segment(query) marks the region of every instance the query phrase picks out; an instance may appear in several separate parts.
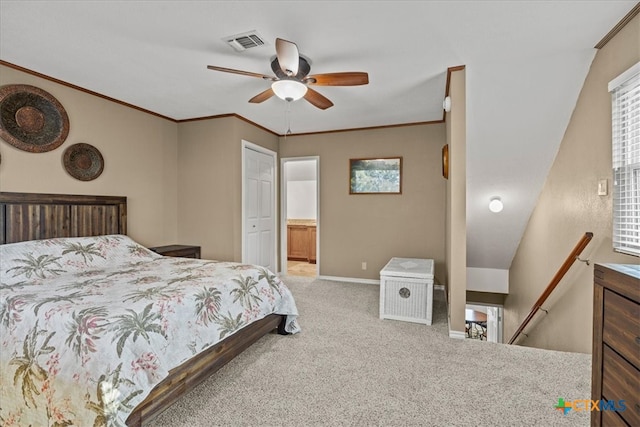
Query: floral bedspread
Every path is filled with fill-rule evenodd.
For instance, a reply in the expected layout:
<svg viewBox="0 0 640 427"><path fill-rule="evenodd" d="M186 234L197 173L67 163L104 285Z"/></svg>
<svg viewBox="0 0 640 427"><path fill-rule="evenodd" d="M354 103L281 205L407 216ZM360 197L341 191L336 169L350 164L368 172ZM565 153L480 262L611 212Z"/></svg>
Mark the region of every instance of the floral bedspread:
<svg viewBox="0 0 640 427"><path fill-rule="evenodd" d="M129 414L167 374L169 370L247 325L272 313L287 315L286 331L298 333L297 309L291 293L276 275L262 267L232 263L160 256L122 235L85 238L69 238L0 245L0 420L2 425L63 426L123 426Z"/></svg>

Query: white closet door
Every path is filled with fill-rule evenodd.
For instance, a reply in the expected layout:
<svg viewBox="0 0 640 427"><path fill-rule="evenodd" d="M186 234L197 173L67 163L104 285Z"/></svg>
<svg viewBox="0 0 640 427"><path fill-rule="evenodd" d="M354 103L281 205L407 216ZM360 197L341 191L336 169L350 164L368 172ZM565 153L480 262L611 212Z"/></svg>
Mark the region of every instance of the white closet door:
<svg viewBox="0 0 640 427"><path fill-rule="evenodd" d="M274 216L275 196L274 192L275 162L274 157L245 147L245 198L244 202L245 216L245 239L246 257L245 262L264 266L275 272L275 232L274 228L275 220Z"/></svg>

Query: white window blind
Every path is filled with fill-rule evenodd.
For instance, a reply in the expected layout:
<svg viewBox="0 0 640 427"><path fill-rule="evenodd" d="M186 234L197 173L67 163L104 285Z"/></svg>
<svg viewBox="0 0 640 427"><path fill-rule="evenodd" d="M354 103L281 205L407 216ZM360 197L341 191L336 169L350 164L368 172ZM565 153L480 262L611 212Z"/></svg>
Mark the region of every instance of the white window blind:
<svg viewBox="0 0 640 427"><path fill-rule="evenodd" d="M609 88L612 98L612 144L613 176L613 247L615 251L640 256L640 62L609 83Z"/></svg>

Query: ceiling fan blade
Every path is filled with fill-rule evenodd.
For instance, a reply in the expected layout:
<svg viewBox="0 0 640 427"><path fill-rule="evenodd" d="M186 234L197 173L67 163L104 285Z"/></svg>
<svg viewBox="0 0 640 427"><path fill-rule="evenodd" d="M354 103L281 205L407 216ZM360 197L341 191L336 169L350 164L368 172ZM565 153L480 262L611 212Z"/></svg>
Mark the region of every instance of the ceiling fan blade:
<svg viewBox="0 0 640 427"><path fill-rule="evenodd" d="M240 70L233 69L208 65L207 68L211 70L224 72L243 75L253 77L261 78L267 80L275 80L275 77L269 76L262 74L256 73Z"/></svg>
<svg viewBox="0 0 640 427"><path fill-rule="evenodd" d="M330 73L313 75L309 76L302 81L310 85L331 86L348 86L365 85L369 83L368 77L368 73L364 72L340 72L336 73Z"/></svg>
<svg viewBox="0 0 640 427"><path fill-rule="evenodd" d="M276 40L276 54L282 71L288 76L294 76L298 74L299 60L299 52L296 44L292 42L278 38Z"/></svg>
<svg viewBox="0 0 640 427"><path fill-rule="evenodd" d="M271 88L268 89L260 93L249 100L250 103L260 103L265 101L275 95L275 94Z"/></svg>
<svg viewBox="0 0 640 427"><path fill-rule="evenodd" d="M316 107L324 110L334 105L331 101L316 91L310 88L307 88L307 91L303 98Z"/></svg>

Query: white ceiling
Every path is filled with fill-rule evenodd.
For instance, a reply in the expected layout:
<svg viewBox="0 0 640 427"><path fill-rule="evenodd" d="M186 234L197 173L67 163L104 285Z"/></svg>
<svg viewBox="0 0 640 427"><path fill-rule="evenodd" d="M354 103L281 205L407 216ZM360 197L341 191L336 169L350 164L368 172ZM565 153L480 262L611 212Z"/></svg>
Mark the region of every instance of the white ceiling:
<svg viewBox="0 0 640 427"><path fill-rule="evenodd" d="M267 80L206 70L207 64L271 75L270 62L276 36L297 43L301 53L312 60L311 74L346 71L368 71L370 85L351 87L314 87L336 104L323 112L303 100L291 104L291 131L299 133L441 120L447 68L465 64L467 80L467 170L468 266L508 269L564 132L595 51L593 46L635 5L634 1L211 1L0 1L0 59L177 120L235 113L279 134L286 132L285 102L274 97L261 104L248 104L250 98L269 87ZM255 29L269 44L237 54L221 38ZM487 208L490 196L501 196L506 208L499 214L491 214Z"/></svg>

